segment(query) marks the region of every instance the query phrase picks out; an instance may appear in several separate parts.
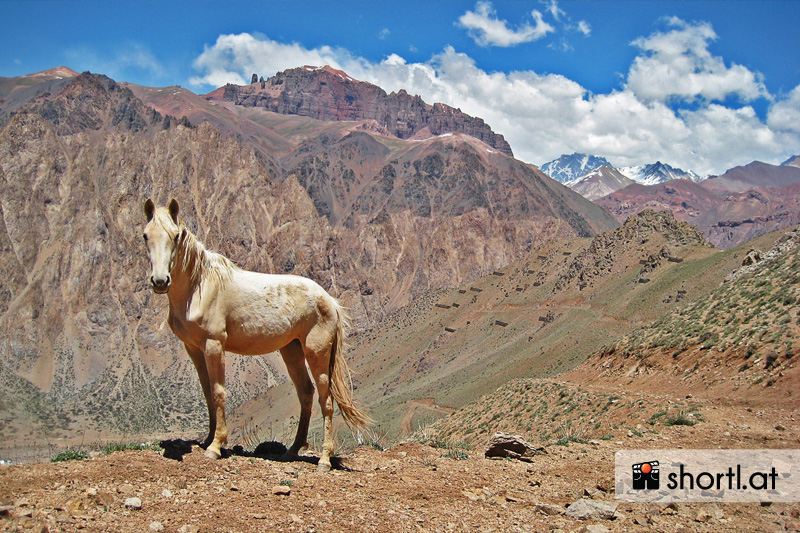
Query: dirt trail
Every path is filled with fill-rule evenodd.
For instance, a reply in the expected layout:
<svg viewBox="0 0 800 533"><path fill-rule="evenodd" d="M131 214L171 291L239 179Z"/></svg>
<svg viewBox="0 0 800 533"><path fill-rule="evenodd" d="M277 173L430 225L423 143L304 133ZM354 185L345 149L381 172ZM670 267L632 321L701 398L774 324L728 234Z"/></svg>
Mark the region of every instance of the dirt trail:
<svg viewBox="0 0 800 533"><path fill-rule="evenodd" d="M428 410L438 414L447 415L456 412L454 408L447 407L436 404L435 398L424 398L420 399L412 400L408 403L408 409L402 419L401 426L403 434L410 434L414 432L416 428L413 428L413 418L417 411L420 409Z"/></svg>

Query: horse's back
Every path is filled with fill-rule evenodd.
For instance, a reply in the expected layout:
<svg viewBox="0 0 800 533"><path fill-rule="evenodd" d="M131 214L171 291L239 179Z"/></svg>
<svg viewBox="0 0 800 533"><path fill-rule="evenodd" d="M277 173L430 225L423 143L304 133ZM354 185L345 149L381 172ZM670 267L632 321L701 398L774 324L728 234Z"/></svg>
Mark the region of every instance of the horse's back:
<svg viewBox="0 0 800 533"><path fill-rule="evenodd" d="M227 317L227 344L230 351L251 355L271 352L281 348L296 338L303 338L317 323L337 321L339 304L319 284L307 278L291 275L264 274L242 270L235 273L227 286L224 294Z"/></svg>

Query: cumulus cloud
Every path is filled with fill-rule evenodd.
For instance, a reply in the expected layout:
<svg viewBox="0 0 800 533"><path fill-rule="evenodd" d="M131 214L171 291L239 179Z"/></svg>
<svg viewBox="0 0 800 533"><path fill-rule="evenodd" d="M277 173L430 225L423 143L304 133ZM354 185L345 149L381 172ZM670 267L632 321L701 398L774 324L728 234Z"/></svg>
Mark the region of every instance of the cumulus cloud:
<svg viewBox="0 0 800 533"><path fill-rule="evenodd" d="M713 56L708 49L710 42L718 38L709 23L688 23L675 17L667 21L672 29L666 32L658 32L645 38L639 38L632 43L643 52L635 58L627 77L627 87L639 97L646 100L663 100L673 99L692 101L698 99L710 101L723 101L733 94L746 102L769 95L760 75L740 65L726 66L722 58Z"/></svg>
<svg viewBox="0 0 800 533"><path fill-rule="evenodd" d="M767 121L761 121L751 106L728 107L722 102L710 102L710 89L691 95L704 97L692 106L674 106L668 96L657 97L637 91L630 79L618 89L605 94L594 94L576 82L559 74L540 74L533 71L486 72L471 57L449 46L425 62L409 62L397 53L373 63L340 48L322 47L308 50L298 43L284 44L259 35L222 35L197 58L195 65L199 73L192 83L215 87L230 83L245 83L253 72L269 77L278 71L303 65L329 65L345 71L354 78L374 83L389 92L404 89L430 103L443 102L483 119L508 140L518 158L540 165L565 153L582 152L603 156L619 167L661 161L703 174L718 174L735 165L747 164L755 159L778 163L800 147L800 86L784 97L772 99ZM635 59L631 70L654 56L649 50L686 50L685 46L656 34L645 39L648 49ZM710 57L705 46L713 30L695 25L697 31L705 32L693 46L695 56ZM769 98L762 86L755 86L751 98L760 94Z"/></svg>
<svg viewBox="0 0 800 533"><path fill-rule="evenodd" d="M551 25L544 21L542 13L536 9L532 11L533 24L526 23L515 29L510 28L507 21L498 19L497 14L490 1L479 1L476 6L475 11L468 11L458 19L458 24L467 29L470 35L479 46L490 46L507 47L538 40L555 30Z"/></svg>
<svg viewBox="0 0 800 533"><path fill-rule="evenodd" d="M800 134L800 86L796 86L784 99L777 101L770 107L767 118L767 123L772 129Z"/></svg>

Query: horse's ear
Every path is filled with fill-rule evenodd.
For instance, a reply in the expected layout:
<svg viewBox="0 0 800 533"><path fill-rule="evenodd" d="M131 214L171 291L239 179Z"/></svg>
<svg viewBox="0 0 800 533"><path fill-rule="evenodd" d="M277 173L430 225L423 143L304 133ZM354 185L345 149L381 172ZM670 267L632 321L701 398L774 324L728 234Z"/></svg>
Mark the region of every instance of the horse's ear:
<svg viewBox="0 0 800 533"><path fill-rule="evenodd" d="M148 198L144 205L144 212L147 218L148 223L153 218L155 210L155 206L152 199Z"/></svg>
<svg viewBox="0 0 800 533"><path fill-rule="evenodd" d="M170 215L174 223L177 225L178 221L179 205L176 199L173 198L170 202L168 207Z"/></svg>

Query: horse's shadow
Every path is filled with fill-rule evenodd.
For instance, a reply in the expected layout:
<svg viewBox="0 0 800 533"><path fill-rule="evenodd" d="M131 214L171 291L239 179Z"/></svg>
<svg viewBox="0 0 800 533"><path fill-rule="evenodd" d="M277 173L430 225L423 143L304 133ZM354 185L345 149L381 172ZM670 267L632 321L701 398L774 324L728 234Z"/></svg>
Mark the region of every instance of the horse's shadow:
<svg viewBox="0 0 800 533"><path fill-rule="evenodd" d="M285 456L288 450L282 443L274 441L266 441L261 443L251 452L244 449L241 445L237 445L230 449L222 448L222 458L226 459L233 456L255 458L277 462L303 462L316 465L320 462L318 457L303 455L292 457ZM167 458L179 461L183 461L183 456L192 452L192 446L201 446L200 442L196 440L173 439L160 441L159 446L164 449L163 456ZM340 457L331 457L331 469L347 471L353 471L343 463Z"/></svg>

